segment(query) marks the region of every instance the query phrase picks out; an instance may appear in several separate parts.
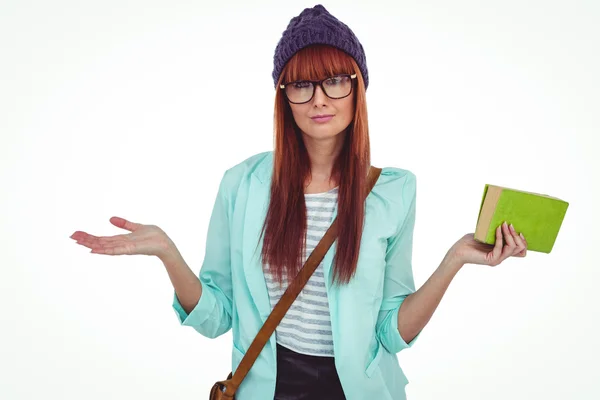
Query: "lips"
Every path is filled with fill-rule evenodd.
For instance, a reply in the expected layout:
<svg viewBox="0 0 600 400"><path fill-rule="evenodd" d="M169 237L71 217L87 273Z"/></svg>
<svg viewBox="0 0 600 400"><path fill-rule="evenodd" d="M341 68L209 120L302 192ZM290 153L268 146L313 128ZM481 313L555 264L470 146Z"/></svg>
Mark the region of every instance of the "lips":
<svg viewBox="0 0 600 400"><path fill-rule="evenodd" d="M322 118L331 117L334 115L328 114L325 114L321 115L316 115L310 118L314 119L317 118Z"/></svg>
<svg viewBox="0 0 600 400"><path fill-rule="evenodd" d="M312 120L318 123L324 123L330 121L333 117L333 115L324 115L322 116L318 116L312 117Z"/></svg>

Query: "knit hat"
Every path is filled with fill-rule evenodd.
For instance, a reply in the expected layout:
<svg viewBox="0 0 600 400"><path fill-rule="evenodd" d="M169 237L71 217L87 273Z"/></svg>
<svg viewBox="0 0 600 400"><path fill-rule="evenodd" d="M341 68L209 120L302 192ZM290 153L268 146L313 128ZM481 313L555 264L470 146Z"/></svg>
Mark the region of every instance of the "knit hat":
<svg viewBox="0 0 600 400"><path fill-rule="evenodd" d="M313 44L325 44L333 46L352 56L358 65L364 80L365 90L368 86L368 73L365 54L363 47L356 36L348 26L329 13L322 5L318 4L311 8L306 8L297 16L291 19L276 47L274 57L274 68L272 74L275 86L285 65L294 54L301 49Z"/></svg>

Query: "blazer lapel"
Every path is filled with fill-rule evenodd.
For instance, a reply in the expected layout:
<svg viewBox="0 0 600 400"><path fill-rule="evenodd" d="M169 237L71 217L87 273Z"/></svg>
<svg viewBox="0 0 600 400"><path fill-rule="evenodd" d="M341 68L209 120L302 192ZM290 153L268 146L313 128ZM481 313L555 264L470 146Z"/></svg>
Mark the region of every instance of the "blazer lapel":
<svg viewBox="0 0 600 400"><path fill-rule="evenodd" d="M248 286L253 300L264 323L271 311L270 301L262 267L262 263L260 255L262 250L262 240L258 240L265 219L270 197L270 187L272 171L272 163L267 160L263 160L253 173L251 174L243 229L243 267Z"/></svg>

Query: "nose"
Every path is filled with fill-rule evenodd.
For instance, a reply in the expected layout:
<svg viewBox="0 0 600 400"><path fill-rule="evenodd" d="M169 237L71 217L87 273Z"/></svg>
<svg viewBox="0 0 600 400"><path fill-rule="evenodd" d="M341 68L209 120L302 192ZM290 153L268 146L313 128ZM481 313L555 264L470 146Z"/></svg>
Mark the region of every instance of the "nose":
<svg viewBox="0 0 600 400"><path fill-rule="evenodd" d="M327 102L327 97L320 85L316 85L315 92L313 98L313 103L316 105L321 105Z"/></svg>

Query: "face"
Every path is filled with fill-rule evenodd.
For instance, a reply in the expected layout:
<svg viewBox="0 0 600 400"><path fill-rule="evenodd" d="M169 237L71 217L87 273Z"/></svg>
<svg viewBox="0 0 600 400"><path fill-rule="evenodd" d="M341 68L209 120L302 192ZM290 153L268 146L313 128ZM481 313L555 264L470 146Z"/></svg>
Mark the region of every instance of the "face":
<svg viewBox="0 0 600 400"><path fill-rule="evenodd" d="M303 133L307 136L313 139L325 139L335 137L346 129L352 121L354 114L354 90L346 97L339 99L330 99L324 92L320 85L316 85L315 92L313 97L308 103L298 104L288 103L290 105L295 122ZM313 118L318 115L333 115L327 120L320 120Z"/></svg>

